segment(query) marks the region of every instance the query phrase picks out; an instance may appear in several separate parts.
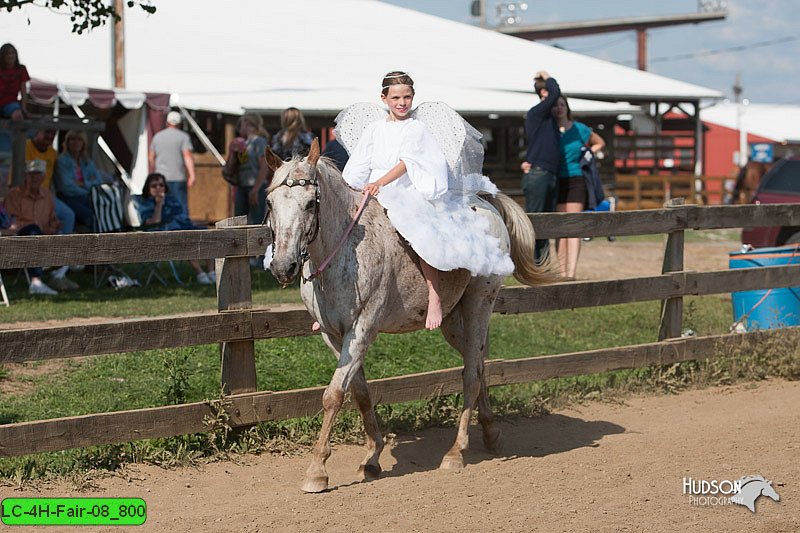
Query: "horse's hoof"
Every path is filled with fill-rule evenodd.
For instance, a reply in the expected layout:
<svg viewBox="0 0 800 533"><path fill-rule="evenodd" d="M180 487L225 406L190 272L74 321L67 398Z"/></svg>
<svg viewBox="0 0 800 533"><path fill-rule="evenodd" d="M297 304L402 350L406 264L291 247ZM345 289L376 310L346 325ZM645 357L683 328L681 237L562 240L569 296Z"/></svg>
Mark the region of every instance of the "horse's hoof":
<svg viewBox="0 0 800 533"><path fill-rule="evenodd" d="M461 454L449 455L449 454L444 456L439 468L445 470L460 470L464 468L464 463Z"/></svg>
<svg viewBox="0 0 800 533"><path fill-rule="evenodd" d="M308 493L318 493L326 491L328 488L328 477L317 477L313 478L307 478L303 484L301 488L302 491Z"/></svg>
<svg viewBox="0 0 800 533"><path fill-rule="evenodd" d="M373 481L379 479L382 472L380 465L367 464L359 466L358 473L363 481Z"/></svg>
<svg viewBox="0 0 800 533"><path fill-rule="evenodd" d="M489 431L484 431L483 438L484 445L487 451L496 454L502 451L504 443L501 430L498 428L493 428Z"/></svg>

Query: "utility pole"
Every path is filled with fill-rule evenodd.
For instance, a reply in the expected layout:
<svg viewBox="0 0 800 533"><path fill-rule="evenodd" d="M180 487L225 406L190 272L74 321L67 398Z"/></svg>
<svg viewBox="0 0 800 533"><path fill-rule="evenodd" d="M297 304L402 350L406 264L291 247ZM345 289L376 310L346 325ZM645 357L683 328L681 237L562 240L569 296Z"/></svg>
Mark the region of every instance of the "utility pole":
<svg viewBox="0 0 800 533"><path fill-rule="evenodd" d="M119 17L119 20L115 20L112 31L112 76L115 88L125 88L125 64L124 41L124 18L125 0L114 0L114 8Z"/></svg>
<svg viewBox="0 0 800 533"><path fill-rule="evenodd" d="M739 138L738 146L738 161L736 162L739 167L743 167L747 162L748 157L747 148L747 133L742 126L743 100L742 102L741 96L743 92L743 88L741 84L741 73L737 72L734 84L732 88L735 102L736 102L736 126Z"/></svg>

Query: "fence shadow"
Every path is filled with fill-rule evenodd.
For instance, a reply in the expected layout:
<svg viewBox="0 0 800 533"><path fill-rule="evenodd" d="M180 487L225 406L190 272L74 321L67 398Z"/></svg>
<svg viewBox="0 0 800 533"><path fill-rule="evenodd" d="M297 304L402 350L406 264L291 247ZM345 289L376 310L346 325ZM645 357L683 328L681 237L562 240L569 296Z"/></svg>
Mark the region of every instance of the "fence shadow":
<svg viewBox="0 0 800 533"><path fill-rule="evenodd" d="M492 459L512 460L521 457L544 457L584 447L596 447L604 437L625 432L625 427L606 421L589 421L561 414L553 414L533 419L528 418L513 422L503 422L499 424L503 433L504 447L500 454L491 454L484 449L482 441L482 431L480 426L472 425L470 429L470 448L465 454L465 463L469 465ZM413 473L437 469L443 456L452 445L456 436L457 428L453 427L445 429L430 429L415 435L398 437L391 453L398 463L390 470L383 473L384 477L397 477Z"/></svg>

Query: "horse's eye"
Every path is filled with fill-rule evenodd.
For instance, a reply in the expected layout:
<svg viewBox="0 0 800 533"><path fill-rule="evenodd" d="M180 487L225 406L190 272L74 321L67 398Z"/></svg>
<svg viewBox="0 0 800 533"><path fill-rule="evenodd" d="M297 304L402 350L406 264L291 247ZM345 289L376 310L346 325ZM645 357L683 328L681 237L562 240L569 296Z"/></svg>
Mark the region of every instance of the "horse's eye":
<svg viewBox="0 0 800 533"><path fill-rule="evenodd" d="M316 202L315 200L309 200L305 207L306 210L310 210L314 209Z"/></svg>

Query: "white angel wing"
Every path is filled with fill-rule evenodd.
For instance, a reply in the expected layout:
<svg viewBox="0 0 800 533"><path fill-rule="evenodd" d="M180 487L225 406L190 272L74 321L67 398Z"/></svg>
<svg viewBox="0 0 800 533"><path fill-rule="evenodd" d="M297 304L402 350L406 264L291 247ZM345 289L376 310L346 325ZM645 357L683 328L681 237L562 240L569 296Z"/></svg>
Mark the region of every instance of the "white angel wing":
<svg viewBox="0 0 800 533"><path fill-rule="evenodd" d="M366 126L371 123L387 117L387 112L375 103L362 103L351 105L340 112L335 119L336 126L334 130L336 137L345 148L350 155L356 147Z"/></svg>
<svg viewBox="0 0 800 533"><path fill-rule="evenodd" d="M412 113L413 118L423 122L444 153L450 172L448 189L469 195L481 192L485 192L495 195L498 191L497 187L482 173L484 154L483 146L481 142L482 134L467 122L454 109L442 102L426 102L418 106Z"/></svg>

